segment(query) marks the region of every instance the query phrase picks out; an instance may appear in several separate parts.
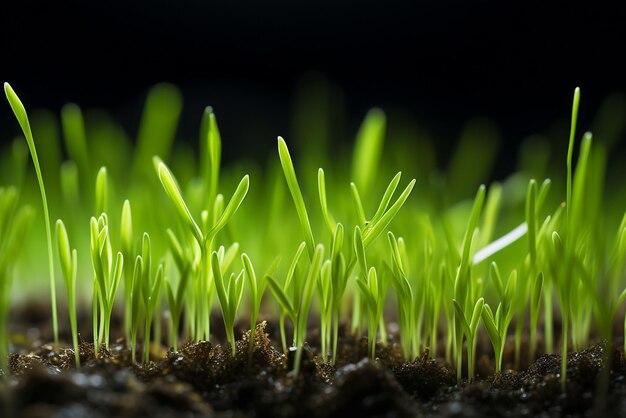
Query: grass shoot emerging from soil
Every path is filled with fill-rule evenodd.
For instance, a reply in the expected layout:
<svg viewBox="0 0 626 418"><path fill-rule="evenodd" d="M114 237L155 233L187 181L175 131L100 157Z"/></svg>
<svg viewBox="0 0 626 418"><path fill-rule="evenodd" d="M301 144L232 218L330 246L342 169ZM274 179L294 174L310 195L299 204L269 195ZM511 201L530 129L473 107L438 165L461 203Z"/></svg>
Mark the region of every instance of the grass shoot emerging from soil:
<svg viewBox="0 0 626 418"><path fill-rule="evenodd" d="M139 350L143 364L150 364L164 339L174 354L220 335L211 326L211 314L219 312L230 359L237 363L244 339L248 367L252 371L259 348L266 347L265 336L258 333L259 319L268 318L278 326L282 351L296 380L307 363L307 338L315 322L319 331L314 338L321 363L334 368L341 355L342 323L357 337L367 335L367 355L373 360L396 350L405 361L442 357L455 367L457 382L474 380L481 338L490 342L495 372L502 377L506 347L512 350L515 367L532 363L539 355L561 351L559 377L563 389L567 388L568 353L585 349L598 337L607 343L605 362L617 338L613 326L626 296L626 195L604 193L609 145L594 142L590 132L583 134L575 166L574 157L580 90L575 89L565 170L521 168L510 180L487 187L471 168L488 162L456 156L448 174L468 172L465 188L437 177L412 179L406 184L384 151L387 120L381 109L369 111L358 133L350 166L296 173L296 168L327 164L330 158L293 160L286 141L278 136L278 155L264 172L246 163L221 171L222 140L212 108L206 108L201 121L199 162L190 153L173 152L175 129L182 105L177 89L159 84L149 93L135 154L111 121L87 121L78 105L66 105L60 114L68 161L38 160L36 145L62 154L61 144L42 144L34 135L24 106L7 82L4 91L28 145L42 201L48 253L54 351L60 354L55 272L50 213L56 217L57 256L67 295L58 306L67 306L74 364L79 369L82 359L80 337L78 313L90 307L94 358L111 356L113 346L129 351L129 364L136 364ZM22 284L37 277L15 279L19 258L44 251L38 233L25 233L33 221L34 186L28 177L23 154L17 144L13 153L1 156L15 168L0 190L0 369L5 377L9 372L9 319L12 285L23 294ZM249 320L249 332L238 336L237 320ZM111 328L118 309L122 329ZM405 158L416 151L398 144ZM43 181L53 192L48 201ZM167 323L167 338L162 338L162 324ZM234 189L229 200L220 192Z"/></svg>

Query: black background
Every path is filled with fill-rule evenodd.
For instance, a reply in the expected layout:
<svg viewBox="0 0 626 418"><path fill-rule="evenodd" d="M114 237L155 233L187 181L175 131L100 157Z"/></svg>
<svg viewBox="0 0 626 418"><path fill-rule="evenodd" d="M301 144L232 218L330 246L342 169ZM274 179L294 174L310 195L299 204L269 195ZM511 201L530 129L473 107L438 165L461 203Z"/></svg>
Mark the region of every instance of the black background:
<svg viewBox="0 0 626 418"><path fill-rule="evenodd" d="M505 137L504 158L512 157L518 142L527 135L544 129L556 120L568 118L573 88L581 85L583 97L581 112L583 126L609 92L626 92L625 47L626 43L624 2L602 5L561 4L553 2L364 1L348 3L335 0L264 2L171 0L56 3L9 2L2 5L0 76L11 83L27 106L57 109L70 100L88 108L98 106L113 111L131 134L135 133L143 99L148 87L159 81L169 81L181 87L185 101L180 137L195 137L201 110L207 103L215 106L225 140L243 141L246 124L264 124L263 139L274 146L275 135L289 136L294 91L303 74L315 70L343 91L349 120L354 129L370 106L400 107L444 139L453 138L466 120L479 114L491 117L501 128ZM5 101L0 105L0 132L4 141L17 132Z"/></svg>

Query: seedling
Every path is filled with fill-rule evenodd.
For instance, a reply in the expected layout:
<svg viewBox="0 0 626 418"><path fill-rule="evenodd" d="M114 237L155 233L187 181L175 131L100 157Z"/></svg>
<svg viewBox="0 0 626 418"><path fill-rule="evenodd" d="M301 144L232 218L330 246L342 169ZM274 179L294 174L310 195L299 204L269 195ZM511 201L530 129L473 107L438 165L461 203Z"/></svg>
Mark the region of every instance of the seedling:
<svg viewBox="0 0 626 418"><path fill-rule="evenodd" d="M66 286L69 315L76 366L80 366L80 354L78 342L77 316L76 307L76 295L77 263L77 249L70 250L70 244L66 228L62 220L57 220L56 226L57 234L57 241L59 258L61 263L61 269Z"/></svg>
<svg viewBox="0 0 626 418"><path fill-rule="evenodd" d="M288 273L287 279L283 288L270 276L267 277L268 283L272 292L283 309L284 315L288 315L294 324L294 336L293 340L296 348L296 356L293 370L295 375L299 373L303 347L306 337L308 316L320 272L324 251L323 245L319 244L316 246L311 263L306 276L294 277L295 268L302 253L306 245L304 242L299 248ZM284 328L280 330L284 336Z"/></svg>
<svg viewBox="0 0 626 418"><path fill-rule="evenodd" d="M25 108L17 95L8 83L5 82L4 88L7 99L22 130L26 139L30 153L36 173L41 196L45 223L48 254L51 299L52 319L55 349L58 349L59 340L58 331L58 325L56 301L56 286L54 272L54 267L52 243L52 236L47 198L42 174L35 144L27 114Z"/></svg>
<svg viewBox="0 0 626 418"><path fill-rule="evenodd" d="M164 279L164 267L163 262L159 264L156 271L153 276L151 267L152 261L152 256L151 241L148 234L144 233L142 242L141 261L141 281L140 288L144 319L144 331L143 360L145 364L149 361L150 347L150 340L153 318L161 296L161 291Z"/></svg>
<svg viewBox="0 0 626 418"><path fill-rule="evenodd" d="M99 348L103 342L107 349L109 348L110 320L117 290L122 276L124 259L122 254L118 251L113 264L113 251L110 241L107 216L104 212L98 219L92 217L90 222L91 240L91 259L94 273L93 288L93 329L95 352L99 354Z"/></svg>
<svg viewBox="0 0 626 418"><path fill-rule="evenodd" d="M484 304L484 308L482 312L482 318L493 347L495 356L495 364L496 372L501 372L503 354L509 325L515 311L515 295L517 288L517 271L513 270L505 286L502 280L496 263L491 263L490 277L496 288L500 300L495 315L488 304Z"/></svg>
<svg viewBox="0 0 626 418"><path fill-rule="evenodd" d="M378 277L375 267L371 267L368 271L362 235L360 228L356 225L354 235L354 240L355 252L357 260L361 273L356 283L366 303L368 310L368 336L369 350L371 358L375 360L375 352L378 327L382 319L382 313L385 300L386 290L386 284L382 279Z"/></svg>
<svg viewBox="0 0 626 418"><path fill-rule="evenodd" d="M20 249L21 241L28 227L32 221L33 211L30 206L23 206L18 208L18 194L16 188L11 187L7 188L0 188L0 376L6 376L9 372L8 366L9 346L8 320L11 297L12 280L14 272L15 262Z"/></svg>
<svg viewBox="0 0 626 418"><path fill-rule="evenodd" d="M165 282L167 299L170 311L170 345L173 347L174 351L178 351L179 328L180 320L183 308L183 304L189 281L192 274L191 268L191 264L180 243L171 229L167 229L167 233L170 246L170 251L172 255L179 274L179 281L176 288L172 282L169 275Z"/></svg>
<svg viewBox="0 0 626 418"><path fill-rule="evenodd" d="M213 252L211 258L211 262L217 293L225 328L228 343L231 347L232 356L234 357L236 353L236 349L234 333L234 323L243 292L243 288L244 278L243 280L244 269L236 276L232 272L227 281L224 280L220 259L217 252Z"/></svg>
<svg viewBox="0 0 626 418"><path fill-rule="evenodd" d="M238 356L234 325L238 316L250 319L249 360L255 352L255 330L260 314L277 301L282 349L295 348L293 376L299 375L311 314L319 318L319 354L324 362L336 363L342 321L358 335L367 325L368 355L375 359L377 344L387 344L387 321L397 319L399 333L388 340L399 341L405 359L438 354L438 344L445 343L445 358L455 365L459 382L463 376L463 357L467 353L467 380L474 380L478 333L485 332L493 346L496 372L501 372L507 337L513 333L518 362L525 330L529 328L528 361L536 359L541 331L546 352L561 351L561 384L567 384L567 350L585 348L594 332L611 344L614 340L613 323L626 297L623 280L626 269L626 217L621 199L603 197L607 149L593 142L591 133L584 133L576 166L573 160L580 91L574 93L564 205L549 195L551 181L536 182L526 170L500 183L479 187L473 201L454 201L463 185L421 181L414 201L408 202L417 181L412 180L397 194L403 176L390 165L396 153L382 154L387 119L380 109L369 112L359 131L349 167L305 172L298 178L286 141L278 137L278 158L270 163L269 175L251 192L249 175L263 177L254 167L237 165L221 174L221 136L211 107L204 110L200 132L200 158L196 163L192 153L171 153L181 105L180 96L174 87L162 84L150 93L134 154L110 121L92 130L76 104L64 107L61 115L66 152L71 161L40 166L25 108L7 83L4 90L27 141L16 141L11 153L2 156L11 185L0 189L0 367L6 375L9 341L7 325L13 273L19 274L19 246L44 250L23 233L33 214L25 203L41 197L46 225L55 344L58 340L53 257L45 178L56 219L56 246L66 290L76 366L80 365L76 303L82 293L79 278L84 276L76 254L91 254L93 331L96 353L109 346L111 318L120 281L124 283L124 333L135 363L139 340L143 362L149 362L152 344L160 342L160 314L169 318L168 344L176 351L182 342L212 339L209 319L217 296L231 357ZM38 190L23 180L28 147L38 180ZM460 183L460 168L470 165L459 154L449 178ZM318 206L307 206L306 192L317 183ZM235 190L229 200L219 193L220 177ZM79 213L95 211L88 228ZM445 196L430 206L428 194ZM283 257L290 261L285 271L277 267ZM268 285L274 300L262 302ZM286 318L293 324L293 335L287 336ZM304 167L312 167L309 155L303 157ZM560 318L562 325L560 334L553 333ZM20 278L18 293L29 280ZM121 208L121 216L109 218L110 214ZM376 242L383 233L388 242ZM396 173L385 183L386 173ZM386 298L391 287L394 298ZM381 191L380 200L371 198Z"/></svg>

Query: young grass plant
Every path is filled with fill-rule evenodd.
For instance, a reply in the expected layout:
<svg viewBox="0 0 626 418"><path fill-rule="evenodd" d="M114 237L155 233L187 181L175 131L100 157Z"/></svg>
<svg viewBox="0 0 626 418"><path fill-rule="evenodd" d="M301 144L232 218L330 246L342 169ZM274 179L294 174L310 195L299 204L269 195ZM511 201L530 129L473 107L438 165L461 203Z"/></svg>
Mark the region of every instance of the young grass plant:
<svg viewBox="0 0 626 418"><path fill-rule="evenodd" d="M123 269L124 295L125 307L124 328L127 345L131 340L132 320L132 308L133 265L132 261L134 256L134 242L132 218L132 211L130 202L127 198L123 204L122 209L120 227L121 252L126 262Z"/></svg>
<svg viewBox="0 0 626 418"><path fill-rule="evenodd" d="M475 299L476 290L473 282L471 273L470 252L473 236L482 208L485 197L485 186L481 184L476 195L465 234L461 258L454 283L454 297L453 301L455 312L455 319L457 379L461 381L461 376L463 337L467 339L468 379L472 381L474 373L474 345L476 332L481 315L484 302L483 298Z"/></svg>
<svg viewBox="0 0 626 418"><path fill-rule="evenodd" d="M74 353L76 366L80 366L80 353L78 341L77 316L76 305L76 289L77 269L78 265L77 258L77 250L70 247L69 238L63 221L59 219L56 223L57 241L58 251L62 272L66 287L68 308Z"/></svg>
<svg viewBox="0 0 626 418"><path fill-rule="evenodd" d="M415 334L414 316L415 312L413 290L411 284L408 280L405 271L403 259L399 249L398 241L390 230L388 236L391 252L391 283L395 291L397 298L398 319L400 330L400 339L404 357L408 359L415 357L418 348L415 343L416 339Z"/></svg>
<svg viewBox="0 0 626 418"><path fill-rule="evenodd" d="M135 260L130 287L130 298L131 302L130 319L130 336L131 362L136 363L137 343L137 336L140 324L141 314L140 308L142 301L142 283L143 263L143 259L141 255L138 255Z"/></svg>
<svg viewBox="0 0 626 418"><path fill-rule="evenodd" d="M33 209L29 206L18 207L18 192L14 187L2 188L0 190L0 379L9 373L8 363L9 351L9 333L8 329L12 282L16 260L18 256L22 240L33 217Z"/></svg>
<svg viewBox="0 0 626 418"><path fill-rule="evenodd" d="M356 281L357 286L365 301L368 311L368 341L370 357L375 360L375 355L378 327L382 320L382 316L386 293L386 283L381 276L379 279L375 266L368 270L362 234L360 228L356 225L354 235L354 244L357 261L361 272Z"/></svg>
<svg viewBox="0 0 626 418"><path fill-rule="evenodd" d="M54 267L52 243L52 236L48 206L48 202L38 156L27 113L24 106L17 95L8 83L4 82L4 88L7 99L22 130L26 139L35 170L39 186L42 202L46 232L51 297L52 319L55 351L58 347L59 341L58 330L58 323L56 301L56 287L54 271Z"/></svg>
<svg viewBox="0 0 626 418"><path fill-rule="evenodd" d="M194 327L196 335L194 339L208 339L210 334L209 323L210 308L213 291L214 270L211 266L211 259L210 255L212 251L214 238L226 225L234 215L245 198L249 188L249 176L245 175L241 180L229 202L223 210L220 208L223 197L218 194L214 205L215 222L205 228L206 232L198 226L182 196L178 183L169 169L165 164L155 157L153 161L159 177L169 199L174 206L178 214L180 222L191 232L200 252L200 264L197 270L199 276L196 283L197 287L197 296L196 305L199 309L197 316L198 322ZM205 223L209 222L208 216L204 216ZM189 247L194 245L190 242Z"/></svg>
<svg viewBox="0 0 626 418"><path fill-rule="evenodd" d="M234 324L241 299L243 294L244 270L241 271L236 277L234 273L231 273L227 281L224 280L220 259L217 252L213 251L211 258L211 264L219 302L224 323L227 341L231 348L231 353L234 358L236 352L236 348L234 332Z"/></svg>
<svg viewBox="0 0 626 418"><path fill-rule="evenodd" d="M91 240L91 259L94 273L93 300L93 330L95 351L97 356L102 343L108 350L109 346L110 320L117 290L122 276L124 260L122 253L118 251L113 264L113 252L110 240L107 215L103 213L98 219L92 217L90 222Z"/></svg>
<svg viewBox="0 0 626 418"><path fill-rule="evenodd" d="M187 255L185 254L182 246L171 229L168 229L167 232L170 249L174 262L179 274L179 279L177 287L172 283L172 279L168 276L165 282L166 292L167 299L170 311L170 345L174 351L178 351L179 328L185 297L192 272L191 269L191 263Z"/></svg>
<svg viewBox="0 0 626 418"><path fill-rule="evenodd" d="M18 199L23 187L25 203L42 198L48 238L48 255L52 261L45 179L54 212L67 223L56 221L56 242L66 288L76 365L79 361L75 302L81 290L76 276L83 274L76 255L89 247L93 276L93 330L96 353L109 344L109 330L117 288L124 280L124 332L135 362L138 338L143 337L142 361L149 362L151 345L160 341L161 304L164 298L169 310L169 345L176 351L183 340L197 341L210 339L210 316L217 296L231 356L237 355L234 325L241 308L250 317L250 361L255 349L255 330L266 285L279 305L279 326L283 351L294 353L293 375L299 375L310 315L319 315L321 361L337 362L340 322L351 320L355 334L367 326L368 355L375 359L377 344L387 341L384 315L389 287L395 295L400 346L407 361L427 352L437 356L439 328L443 323L446 359L455 364L459 381L464 376L463 357L467 351L467 379L473 380L480 321L493 347L496 371L501 373L507 335L514 334L518 362L524 334L529 329L528 361L536 357L542 330L547 354L561 348L562 384L567 383L567 349L580 350L594 335L592 325L611 345L614 321L626 296L624 281L626 266L626 217L618 197L604 205L607 145L593 144L591 133L584 134L574 172L573 160L579 91L575 92L567 160L566 204L560 205L549 195L550 180L539 183L525 170L499 184L479 188L468 216L466 202L449 206L444 202L407 204L415 184L414 179L396 196L402 173L392 177L378 202L372 199L391 167L382 152L386 121L380 109L369 112L359 132L349 168L331 172L350 176L343 186L317 169L318 212L308 207L300 185L315 186L315 170L298 178L286 142L278 137L278 155L261 190L248 193L251 179L223 173L227 184L237 185L230 201L219 193L221 137L212 108L204 110L200 132L200 161L194 162L190 153L170 154L181 103L174 87L161 85L149 95L134 160L121 158L131 154L121 132L110 126L91 128L76 105L67 105L61 112L65 144L70 161L41 160L45 170L58 169L61 194L41 171L26 110L7 84L4 90L27 140L2 157L1 168L11 172L7 181L19 186L0 188L0 368L7 373L8 341L7 320L12 274L23 267L15 261L30 211ZM467 193L462 184L448 184L444 190L437 179L416 191L452 197ZM23 182L28 145L36 172L39 190ZM149 180L151 155L162 154L180 180L158 156L151 161L165 194L155 193ZM89 223L90 235L72 235L73 251L67 235L83 229L80 210L96 210ZM57 334L53 269L50 265L53 326ZM115 217L115 234L110 232L108 212L121 206L121 218ZM291 257L288 269L277 274L279 261L286 253ZM245 198L252 200L235 222L231 222ZM115 174L133 172L125 184ZM561 336L552 334L559 318L562 324ZM287 341L286 318L294 325ZM239 256L242 264L233 274L231 268ZM467 167L467 161L455 160L453 165ZM511 274L502 279L498 265ZM118 200L113 190L123 193L126 200ZM385 232L388 243L375 242ZM101 155L120 155L118 162ZM302 242L293 256L291 245ZM622 217L617 232L610 229ZM302 163L311 168L309 154ZM139 241L136 231L147 231ZM269 266L263 274L254 268ZM505 227L509 232L494 239Z"/></svg>
<svg viewBox="0 0 626 418"><path fill-rule="evenodd" d="M258 281L252 262L247 254L243 253L241 256L241 260L244 268L244 275L247 281L250 297L251 306L250 311L250 321L249 354L251 358L254 350L255 338L255 330L257 321L261 307L261 303L266 286L265 281ZM279 259L271 265L269 270L266 275L274 274L273 273L277 267Z"/></svg>
<svg viewBox="0 0 626 418"><path fill-rule="evenodd" d="M495 368L497 373L501 372L504 348L509 326L515 311L515 295L517 288L517 271L513 270L505 286L502 280L497 264L493 262L490 269L490 277L495 286L500 299L495 314L488 304L484 304L484 308L482 311L482 319L493 347L495 358Z"/></svg>
<svg viewBox="0 0 626 418"><path fill-rule="evenodd" d="M306 243L302 242L298 248L293 258L289 268L283 285L282 286L270 275L265 277L272 293L279 304L281 311L279 323L283 352L287 353L287 347L285 327L285 318L289 317L293 325L294 331L293 346L296 342L297 322L297 317L298 313L297 308L299 306L298 302L301 294L301 289L295 287L301 282L294 281L294 276L300 259L306 248Z"/></svg>
<svg viewBox="0 0 626 418"><path fill-rule="evenodd" d="M144 326L143 361L149 363L152 324L157 307L161 299L161 291L163 286L164 276L164 264L160 262L153 276L151 267L152 261L152 247L150 238L148 234L143 233L142 245L141 282L140 286L141 298L143 308Z"/></svg>
<svg viewBox="0 0 626 418"><path fill-rule="evenodd" d="M293 373L297 376L299 373L301 363L303 346L306 338L308 316L319 277L324 253L324 248L322 244L317 244L306 276L302 275L295 275L295 270L300 257L307 243L302 243L299 248L290 267L284 287L281 287L275 279L267 275L268 284L272 292L283 310L283 315L289 316L294 325L294 336L293 340L296 351ZM281 334L284 335L284 327L281 327Z"/></svg>

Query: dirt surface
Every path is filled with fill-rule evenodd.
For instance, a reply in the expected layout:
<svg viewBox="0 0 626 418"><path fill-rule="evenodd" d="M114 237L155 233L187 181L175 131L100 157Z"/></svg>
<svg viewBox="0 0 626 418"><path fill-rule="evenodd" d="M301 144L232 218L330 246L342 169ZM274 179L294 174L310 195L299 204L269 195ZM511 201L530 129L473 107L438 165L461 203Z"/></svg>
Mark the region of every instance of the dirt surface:
<svg viewBox="0 0 626 418"><path fill-rule="evenodd" d="M477 371L484 373L474 383L457 385L453 369L426 354L412 362L405 362L397 345L377 346L377 360L367 359L367 339L344 336L340 341L340 350L336 366L323 363L310 348L306 348L300 375L296 377L290 372L293 353L283 354L273 336L272 327L263 322L256 328L254 350L250 356L249 332L237 342L236 356L231 358L231 351L207 342L183 345L178 352L154 352L154 360L146 365L132 364L129 351L120 340L95 356L92 344L82 342L80 351L81 367L75 369L73 350L65 348L55 353L49 344L19 350L10 357L11 376L0 387L0 416L9 418L62 417L340 417L399 417L432 416L441 417L626 416L626 363L619 351L612 352L610 368L604 369L604 345L596 345L568 356L568 389L563 393L560 382L560 357L555 355L542 356L524 371L493 374L486 355L478 360ZM599 398L594 392L602 372L608 370L609 390L602 409L598 407Z"/></svg>

